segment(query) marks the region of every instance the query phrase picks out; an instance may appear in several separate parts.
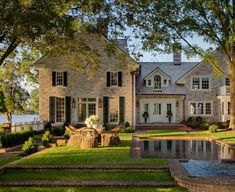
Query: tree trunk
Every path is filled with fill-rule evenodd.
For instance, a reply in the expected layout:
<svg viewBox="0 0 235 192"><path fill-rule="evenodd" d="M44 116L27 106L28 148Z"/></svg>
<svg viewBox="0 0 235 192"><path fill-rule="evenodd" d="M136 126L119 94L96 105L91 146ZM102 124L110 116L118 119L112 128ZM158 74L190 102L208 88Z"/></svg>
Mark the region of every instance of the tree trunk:
<svg viewBox="0 0 235 192"><path fill-rule="evenodd" d="M229 77L230 81L230 100L231 104L230 113L230 119L229 128L234 129L235 129L235 67L231 67L233 68L230 68L230 79Z"/></svg>

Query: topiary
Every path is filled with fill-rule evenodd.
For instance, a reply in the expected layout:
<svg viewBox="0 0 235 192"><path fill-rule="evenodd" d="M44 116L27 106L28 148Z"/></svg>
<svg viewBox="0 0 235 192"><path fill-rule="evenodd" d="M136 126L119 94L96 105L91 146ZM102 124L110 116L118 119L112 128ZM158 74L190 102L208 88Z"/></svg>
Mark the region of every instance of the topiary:
<svg viewBox="0 0 235 192"><path fill-rule="evenodd" d="M216 133L219 127L217 124L213 124L209 126L209 131L212 133Z"/></svg>
<svg viewBox="0 0 235 192"><path fill-rule="evenodd" d="M36 152L37 151L37 147L35 143L34 142L33 138L31 137L30 136L27 142L26 140L22 147L22 151L23 151L25 155L28 155Z"/></svg>
<svg viewBox="0 0 235 192"><path fill-rule="evenodd" d="M127 128L125 127L130 127L130 123L129 122L125 122L125 123L124 127Z"/></svg>

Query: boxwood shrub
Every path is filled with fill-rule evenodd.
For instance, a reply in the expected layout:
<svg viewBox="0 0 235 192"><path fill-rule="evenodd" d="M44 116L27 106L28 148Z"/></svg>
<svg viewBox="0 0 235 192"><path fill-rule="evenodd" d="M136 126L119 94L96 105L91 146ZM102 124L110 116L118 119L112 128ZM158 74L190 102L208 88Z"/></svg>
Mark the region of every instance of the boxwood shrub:
<svg viewBox="0 0 235 192"><path fill-rule="evenodd" d="M22 132L18 132L6 133L1 136L2 147L9 147L17 145L22 144L27 140L28 140L29 137L32 137L35 133L35 131L20 131Z"/></svg>

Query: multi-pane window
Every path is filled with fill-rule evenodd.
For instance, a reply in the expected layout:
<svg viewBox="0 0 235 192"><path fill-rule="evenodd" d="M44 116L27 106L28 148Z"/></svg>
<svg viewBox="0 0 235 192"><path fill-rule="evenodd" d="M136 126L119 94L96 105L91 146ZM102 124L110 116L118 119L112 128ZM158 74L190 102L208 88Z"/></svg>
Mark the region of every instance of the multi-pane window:
<svg viewBox="0 0 235 192"><path fill-rule="evenodd" d="M91 115L95 115L96 113L96 98L78 98L78 121L81 122L85 121L85 119Z"/></svg>
<svg viewBox="0 0 235 192"><path fill-rule="evenodd" d="M148 113L148 103L144 104L144 111L147 111Z"/></svg>
<svg viewBox="0 0 235 192"><path fill-rule="evenodd" d="M190 103L190 114L193 115L211 115L212 113L212 103L208 102L194 102Z"/></svg>
<svg viewBox="0 0 235 192"><path fill-rule="evenodd" d="M190 106L190 114L195 115L196 113L196 103L191 103Z"/></svg>
<svg viewBox="0 0 235 192"><path fill-rule="evenodd" d="M56 122L65 122L65 98L58 98L57 96L56 101Z"/></svg>
<svg viewBox="0 0 235 192"><path fill-rule="evenodd" d="M192 89L200 89L200 78L198 77L193 77L192 84Z"/></svg>
<svg viewBox="0 0 235 192"><path fill-rule="evenodd" d="M56 75L56 85L63 85L64 80L63 79L64 73L62 72L57 72Z"/></svg>
<svg viewBox="0 0 235 192"><path fill-rule="evenodd" d="M159 90L161 90L161 76L160 75L156 75L154 78L154 89Z"/></svg>
<svg viewBox="0 0 235 192"><path fill-rule="evenodd" d="M211 113L211 103L206 103L205 110L206 110L205 113L206 115L210 115Z"/></svg>
<svg viewBox="0 0 235 192"><path fill-rule="evenodd" d="M205 90L209 90L210 88L210 78L208 77L193 77L192 80L192 89L196 90L200 89Z"/></svg>
<svg viewBox="0 0 235 192"><path fill-rule="evenodd" d="M201 115L202 113L203 115L203 110L204 108L203 103L197 103L197 114Z"/></svg>
<svg viewBox="0 0 235 192"><path fill-rule="evenodd" d="M202 89L209 89L209 78L207 77L203 77L201 81L202 87L201 85Z"/></svg>
<svg viewBox="0 0 235 192"><path fill-rule="evenodd" d="M148 82L148 86L151 86L152 85L151 80L146 81Z"/></svg>
<svg viewBox="0 0 235 192"><path fill-rule="evenodd" d="M117 86L118 84L118 72L110 72L110 85L113 86Z"/></svg>
<svg viewBox="0 0 235 192"><path fill-rule="evenodd" d="M161 104L159 103L155 103L154 106L154 112L152 113L156 114L161 115Z"/></svg>
<svg viewBox="0 0 235 192"><path fill-rule="evenodd" d="M119 121L119 114L118 116L119 112L119 99L117 98L109 98L109 122L112 123L118 123Z"/></svg>
<svg viewBox="0 0 235 192"><path fill-rule="evenodd" d="M167 112L170 111L172 111L172 106L169 102L167 105Z"/></svg>
<svg viewBox="0 0 235 192"><path fill-rule="evenodd" d="M231 106L231 102L228 102L228 114L230 114Z"/></svg>

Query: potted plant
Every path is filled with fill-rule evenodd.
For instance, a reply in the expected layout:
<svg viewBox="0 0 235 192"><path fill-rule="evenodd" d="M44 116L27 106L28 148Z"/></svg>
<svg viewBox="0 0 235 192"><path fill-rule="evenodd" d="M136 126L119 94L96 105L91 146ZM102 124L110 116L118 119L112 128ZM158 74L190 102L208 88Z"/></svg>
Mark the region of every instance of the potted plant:
<svg viewBox="0 0 235 192"><path fill-rule="evenodd" d="M142 115L144 119L145 123L147 123L147 119L149 116L148 112L146 111L144 111L143 115Z"/></svg>
<svg viewBox="0 0 235 192"><path fill-rule="evenodd" d="M97 127L99 123L100 118L99 117L98 115L93 115L89 116L87 119L86 117L85 123L87 126L88 127L97 128Z"/></svg>
<svg viewBox="0 0 235 192"><path fill-rule="evenodd" d="M173 115L170 109L169 111L168 109L167 113L167 117L169 121L169 123L171 123L171 119Z"/></svg>

